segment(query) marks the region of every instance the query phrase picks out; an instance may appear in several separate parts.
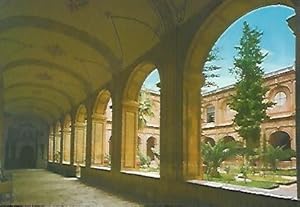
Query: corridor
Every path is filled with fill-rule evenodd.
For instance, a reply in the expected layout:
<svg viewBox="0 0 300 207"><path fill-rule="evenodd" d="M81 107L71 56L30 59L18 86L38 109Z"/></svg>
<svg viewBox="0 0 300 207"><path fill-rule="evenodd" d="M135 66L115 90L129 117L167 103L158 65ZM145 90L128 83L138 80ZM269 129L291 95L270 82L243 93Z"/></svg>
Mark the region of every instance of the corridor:
<svg viewBox="0 0 300 207"><path fill-rule="evenodd" d="M68 178L43 170L16 170L18 171L13 171L14 205L52 205L75 206L140 206L139 204L111 194L102 190L82 184L81 182L74 178Z"/></svg>

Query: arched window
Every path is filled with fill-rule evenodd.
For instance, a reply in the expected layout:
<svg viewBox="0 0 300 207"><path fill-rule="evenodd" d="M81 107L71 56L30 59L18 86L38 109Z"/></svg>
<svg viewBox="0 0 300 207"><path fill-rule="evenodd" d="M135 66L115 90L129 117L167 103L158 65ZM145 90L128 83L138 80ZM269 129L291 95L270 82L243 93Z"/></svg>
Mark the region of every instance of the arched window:
<svg viewBox="0 0 300 207"><path fill-rule="evenodd" d="M274 147L283 147L283 149L290 149L291 147L291 139L288 133L283 131L277 131L273 133L270 136L269 143Z"/></svg>
<svg viewBox="0 0 300 207"><path fill-rule="evenodd" d="M283 106L285 105L287 100L287 96L286 93L285 93L281 91L277 93L276 94L274 97L274 102L276 105L277 106Z"/></svg>

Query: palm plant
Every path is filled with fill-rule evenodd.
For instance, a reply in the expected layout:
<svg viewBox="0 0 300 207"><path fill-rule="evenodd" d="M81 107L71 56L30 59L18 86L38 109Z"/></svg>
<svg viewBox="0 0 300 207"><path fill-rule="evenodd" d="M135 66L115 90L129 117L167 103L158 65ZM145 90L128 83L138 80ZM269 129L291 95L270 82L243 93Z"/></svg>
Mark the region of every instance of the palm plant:
<svg viewBox="0 0 300 207"><path fill-rule="evenodd" d="M208 165L207 166L206 172L208 176L215 177L220 177L220 175L218 171L218 169L222 163L224 161L234 157L240 153L240 145L236 142L235 141L225 142L221 140L219 140L213 147L209 142L207 143L202 143L201 148L202 156L204 160L204 164Z"/></svg>
<svg viewBox="0 0 300 207"><path fill-rule="evenodd" d="M154 115L153 110L152 112L153 107L153 103L148 94L145 90L141 90L140 94L139 95L139 100L138 117L138 128L141 129L147 124L147 117L153 117Z"/></svg>
<svg viewBox="0 0 300 207"><path fill-rule="evenodd" d="M265 150L265 151L261 153L262 159L266 164L269 164L272 170L275 171L277 170L278 161L290 159L291 157L295 156L295 151L288 149L284 150L284 146L277 146L275 147L271 145L268 145Z"/></svg>

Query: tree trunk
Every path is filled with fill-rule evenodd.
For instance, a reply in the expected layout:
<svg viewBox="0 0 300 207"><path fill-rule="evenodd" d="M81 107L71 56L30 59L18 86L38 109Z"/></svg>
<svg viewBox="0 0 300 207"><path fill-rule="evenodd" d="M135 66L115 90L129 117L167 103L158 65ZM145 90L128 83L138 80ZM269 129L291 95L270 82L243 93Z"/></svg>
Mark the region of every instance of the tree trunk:
<svg viewBox="0 0 300 207"><path fill-rule="evenodd" d="M246 145L247 149L254 149L259 147L259 139L256 140L252 138L248 138L247 140L246 138Z"/></svg>

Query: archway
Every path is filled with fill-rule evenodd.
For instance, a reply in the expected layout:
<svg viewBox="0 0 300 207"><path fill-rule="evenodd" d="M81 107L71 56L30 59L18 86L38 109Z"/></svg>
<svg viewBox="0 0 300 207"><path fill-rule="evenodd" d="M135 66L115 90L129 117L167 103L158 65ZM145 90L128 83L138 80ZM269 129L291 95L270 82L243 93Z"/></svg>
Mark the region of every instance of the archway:
<svg viewBox="0 0 300 207"><path fill-rule="evenodd" d="M291 139L288 133L283 131L277 131L275 132L270 135L269 143L274 147L282 147L284 149L291 149Z"/></svg>
<svg viewBox="0 0 300 207"><path fill-rule="evenodd" d="M156 144L156 138L152 137L151 137L147 139L147 156L152 160L154 160L155 156L154 155L153 149L155 148Z"/></svg>
<svg viewBox="0 0 300 207"><path fill-rule="evenodd" d="M111 154L108 153L111 153L107 147L110 143L107 138L108 137L112 137L108 134L111 133L112 120L111 105L112 105L111 96L110 92L107 90L102 90L98 95L94 106L92 118L93 125L92 142L92 158L91 162L92 166L101 166L106 165L105 158Z"/></svg>
<svg viewBox="0 0 300 207"><path fill-rule="evenodd" d="M23 147L22 147L20 152L19 159L19 164L20 168L35 168L36 162L36 158L34 150L32 146L25 146Z"/></svg>
<svg viewBox="0 0 300 207"><path fill-rule="evenodd" d="M122 169L138 169L138 163L142 164L136 160L138 155L139 160L146 160L143 158L147 156L147 152L143 153L139 146L138 141L138 137L145 137L140 135L146 134L146 129L151 130L150 128L156 129L159 138L160 114L160 92L156 85L159 80L159 71L155 65L151 64L139 64L135 69L130 76L124 91L123 102L123 123L122 152ZM154 88L149 87L150 83L148 81L150 76L155 77L156 82L154 83L152 79L152 87ZM142 142L146 142L143 139Z"/></svg>
<svg viewBox="0 0 300 207"><path fill-rule="evenodd" d="M85 106L84 105L80 105L77 112L76 116L75 127L75 141L74 160L74 165L78 165L85 166L86 152L86 135L87 115L87 111Z"/></svg>
<svg viewBox="0 0 300 207"><path fill-rule="evenodd" d="M194 157L190 155L198 154L201 160L201 153L197 143L202 133L202 129L193 126L201 126L199 117L201 112L197 107L201 106L202 97L198 97L199 91L203 84L203 76L202 71L208 55L216 40L220 37L227 27L231 25L236 19L245 14L258 8L274 4L278 4L278 1L262 1L256 0L251 2L242 0L240 1L225 1L218 7L214 10L204 23L201 23L201 28L196 32L189 49L184 68L185 68L183 85L184 91L183 98L184 98L183 102L185 114L183 114L184 125L183 148L184 157L183 174L187 179L199 177L203 177L203 172L199 171L200 167L196 167L203 164ZM292 1L287 0L285 1L280 1L280 3L293 6ZM221 99L215 96L215 101L217 102ZM218 130L222 131L221 129L222 123L216 133L218 135Z"/></svg>

